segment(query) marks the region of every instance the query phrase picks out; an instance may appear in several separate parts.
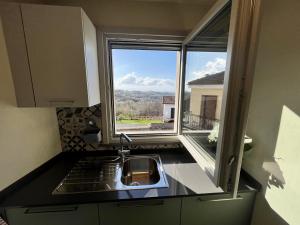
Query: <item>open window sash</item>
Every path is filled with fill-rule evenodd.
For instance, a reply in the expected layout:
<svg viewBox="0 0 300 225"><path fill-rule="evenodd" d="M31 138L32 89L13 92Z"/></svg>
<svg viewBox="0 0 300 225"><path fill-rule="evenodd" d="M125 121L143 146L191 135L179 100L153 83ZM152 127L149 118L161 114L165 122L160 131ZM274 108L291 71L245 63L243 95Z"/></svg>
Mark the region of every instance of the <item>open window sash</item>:
<svg viewBox="0 0 300 225"><path fill-rule="evenodd" d="M179 138L184 145L217 186L221 187L224 191L231 192L235 197L238 189L239 176L241 168L243 154L246 123L252 85L255 54L256 38L258 31L258 23L260 4L260 0L219 0L215 4L192 31L185 39L182 46L180 93L179 128ZM195 141L193 130L186 131L183 123L184 117L185 86L187 57L188 51L214 51L212 52L224 51L224 47L227 54L226 67L224 72L223 95L219 122L218 127L218 139L216 149L215 158L211 157L204 148ZM225 37L213 38L213 42L209 39L201 37L197 39L198 34L205 31L210 23L217 19L220 15L224 17L226 9L230 13L227 41ZM225 39L228 43L223 43Z"/></svg>

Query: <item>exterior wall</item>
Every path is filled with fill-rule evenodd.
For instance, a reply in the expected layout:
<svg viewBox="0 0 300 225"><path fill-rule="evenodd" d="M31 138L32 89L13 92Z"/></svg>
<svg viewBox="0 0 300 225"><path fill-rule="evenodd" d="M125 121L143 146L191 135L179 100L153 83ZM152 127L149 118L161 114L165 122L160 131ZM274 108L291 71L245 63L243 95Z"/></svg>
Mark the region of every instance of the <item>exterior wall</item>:
<svg viewBox="0 0 300 225"><path fill-rule="evenodd" d="M263 0L261 27L259 38L258 53L256 62L254 83L248 121L247 134L253 138L254 146L253 151L244 157L243 168L253 176L262 184L263 188L257 199L253 219L253 225L283 225L288 224L295 225L300 224L300 194L299 190L300 182L300 178L299 174L300 168L300 86L300 66L299 62L300 56L300 1L296 0Z"/></svg>
<svg viewBox="0 0 300 225"><path fill-rule="evenodd" d="M201 101L202 95L212 95L217 96L216 118L216 119L220 119L220 115L222 102L223 89L221 88L201 88L200 86L198 87L192 87L191 90L190 109L191 112L196 115L200 115L201 111Z"/></svg>
<svg viewBox="0 0 300 225"><path fill-rule="evenodd" d="M13 83L3 34L1 20L0 18L0 128L0 151L1 155L0 160L0 191L34 169L36 168L60 152L61 148L56 113L54 108L20 108L16 107L16 101Z"/></svg>
<svg viewBox="0 0 300 225"><path fill-rule="evenodd" d="M175 108L175 105L173 104L163 104L163 120L165 121L169 121L171 118L171 108Z"/></svg>

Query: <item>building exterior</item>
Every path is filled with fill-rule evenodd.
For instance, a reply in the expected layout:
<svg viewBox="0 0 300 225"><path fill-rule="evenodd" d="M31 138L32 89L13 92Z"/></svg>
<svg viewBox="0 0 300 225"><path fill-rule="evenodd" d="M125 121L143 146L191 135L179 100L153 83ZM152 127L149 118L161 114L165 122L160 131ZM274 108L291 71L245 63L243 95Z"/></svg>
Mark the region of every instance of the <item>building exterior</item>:
<svg viewBox="0 0 300 225"><path fill-rule="evenodd" d="M184 125L187 129L200 130L210 130L217 125L220 118L221 109L223 92L224 72L214 74L210 75L188 82L188 85L191 90L190 94L189 103L189 107L185 108L190 110L184 112Z"/></svg>
<svg viewBox="0 0 300 225"><path fill-rule="evenodd" d="M175 96L163 96L162 100L163 108L163 122L173 122L175 117Z"/></svg>
<svg viewBox="0 0 300 225"><path fill-rule="evenodd" d="M220 116L222 101L223 90L224 76L224 72L220 72L215 74L209 75L189 82L188 85L191 89L190 106L190 113L194 115L198 115L206 118L219 120Z"/></svg>

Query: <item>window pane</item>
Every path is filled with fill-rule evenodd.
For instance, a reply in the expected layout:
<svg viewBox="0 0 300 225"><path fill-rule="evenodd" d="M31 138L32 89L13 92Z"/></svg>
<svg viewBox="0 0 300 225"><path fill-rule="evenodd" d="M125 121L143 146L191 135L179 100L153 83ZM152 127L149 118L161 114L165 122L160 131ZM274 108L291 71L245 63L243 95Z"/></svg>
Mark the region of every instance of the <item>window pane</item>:
<svg viewBox="0 0 300 225"><path fill-rule="evenodd" d="M192 140L194 144L199 145L214 159L216 155L216 150L219 128L219 124L221 109L223 92L224 74L226 63L226 52L216 52L194 51L187 51L186 75L185 79L183 113L183 134L187 136Z"/></svg>
<svg viewBox="0 0 300 225"><path fill-rule="evenodd" d="M177 51L153 50L119 49L112 49L112 61L114 93L114 109L115 117L114 121L116 133L124 132L131 133L142 133L146 132L157 133L169 133L174 131L175 109L176 106L175 101L176 77Z"/></svg>

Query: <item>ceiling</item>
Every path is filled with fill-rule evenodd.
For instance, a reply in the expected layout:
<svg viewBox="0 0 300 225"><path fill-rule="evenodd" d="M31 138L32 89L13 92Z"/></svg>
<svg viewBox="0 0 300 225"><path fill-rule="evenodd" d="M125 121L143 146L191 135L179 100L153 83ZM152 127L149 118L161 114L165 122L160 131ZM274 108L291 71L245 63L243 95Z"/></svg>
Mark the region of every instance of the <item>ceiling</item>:
<svg viewBox="0 0 300 225"><path fill-rule="evenodd" d="M181 3L185 3L190 4L188 3L199 4L210 4L210 5L216 2L216 0L116 0L119 1L134 1L151 2L168 2Z"/></svg>
<svg viewBox="0 0 300 225"><path fill-rule="evenodd" d="M101 1L120 2L154 2L164 2L184 4L195 4L206 5L210 5L214 4L217 0L98 0ZM53 0L43 0L42 1L50 2Z"/></svg>
<svg viewBox="0 0 300 225"><path fill-rule="evenodd" d="M196 4L210 6L214 4L217 0L98 0L104 2L104 1L117 2L147 2L152 3L150 2L156 3L154 2L169 3L188 4ZM15 2L26 2L30 3L43 2L48 3L55 2L58 0L0 0L0 1ZM86 0L87 2L90 0Z"/></svg>

